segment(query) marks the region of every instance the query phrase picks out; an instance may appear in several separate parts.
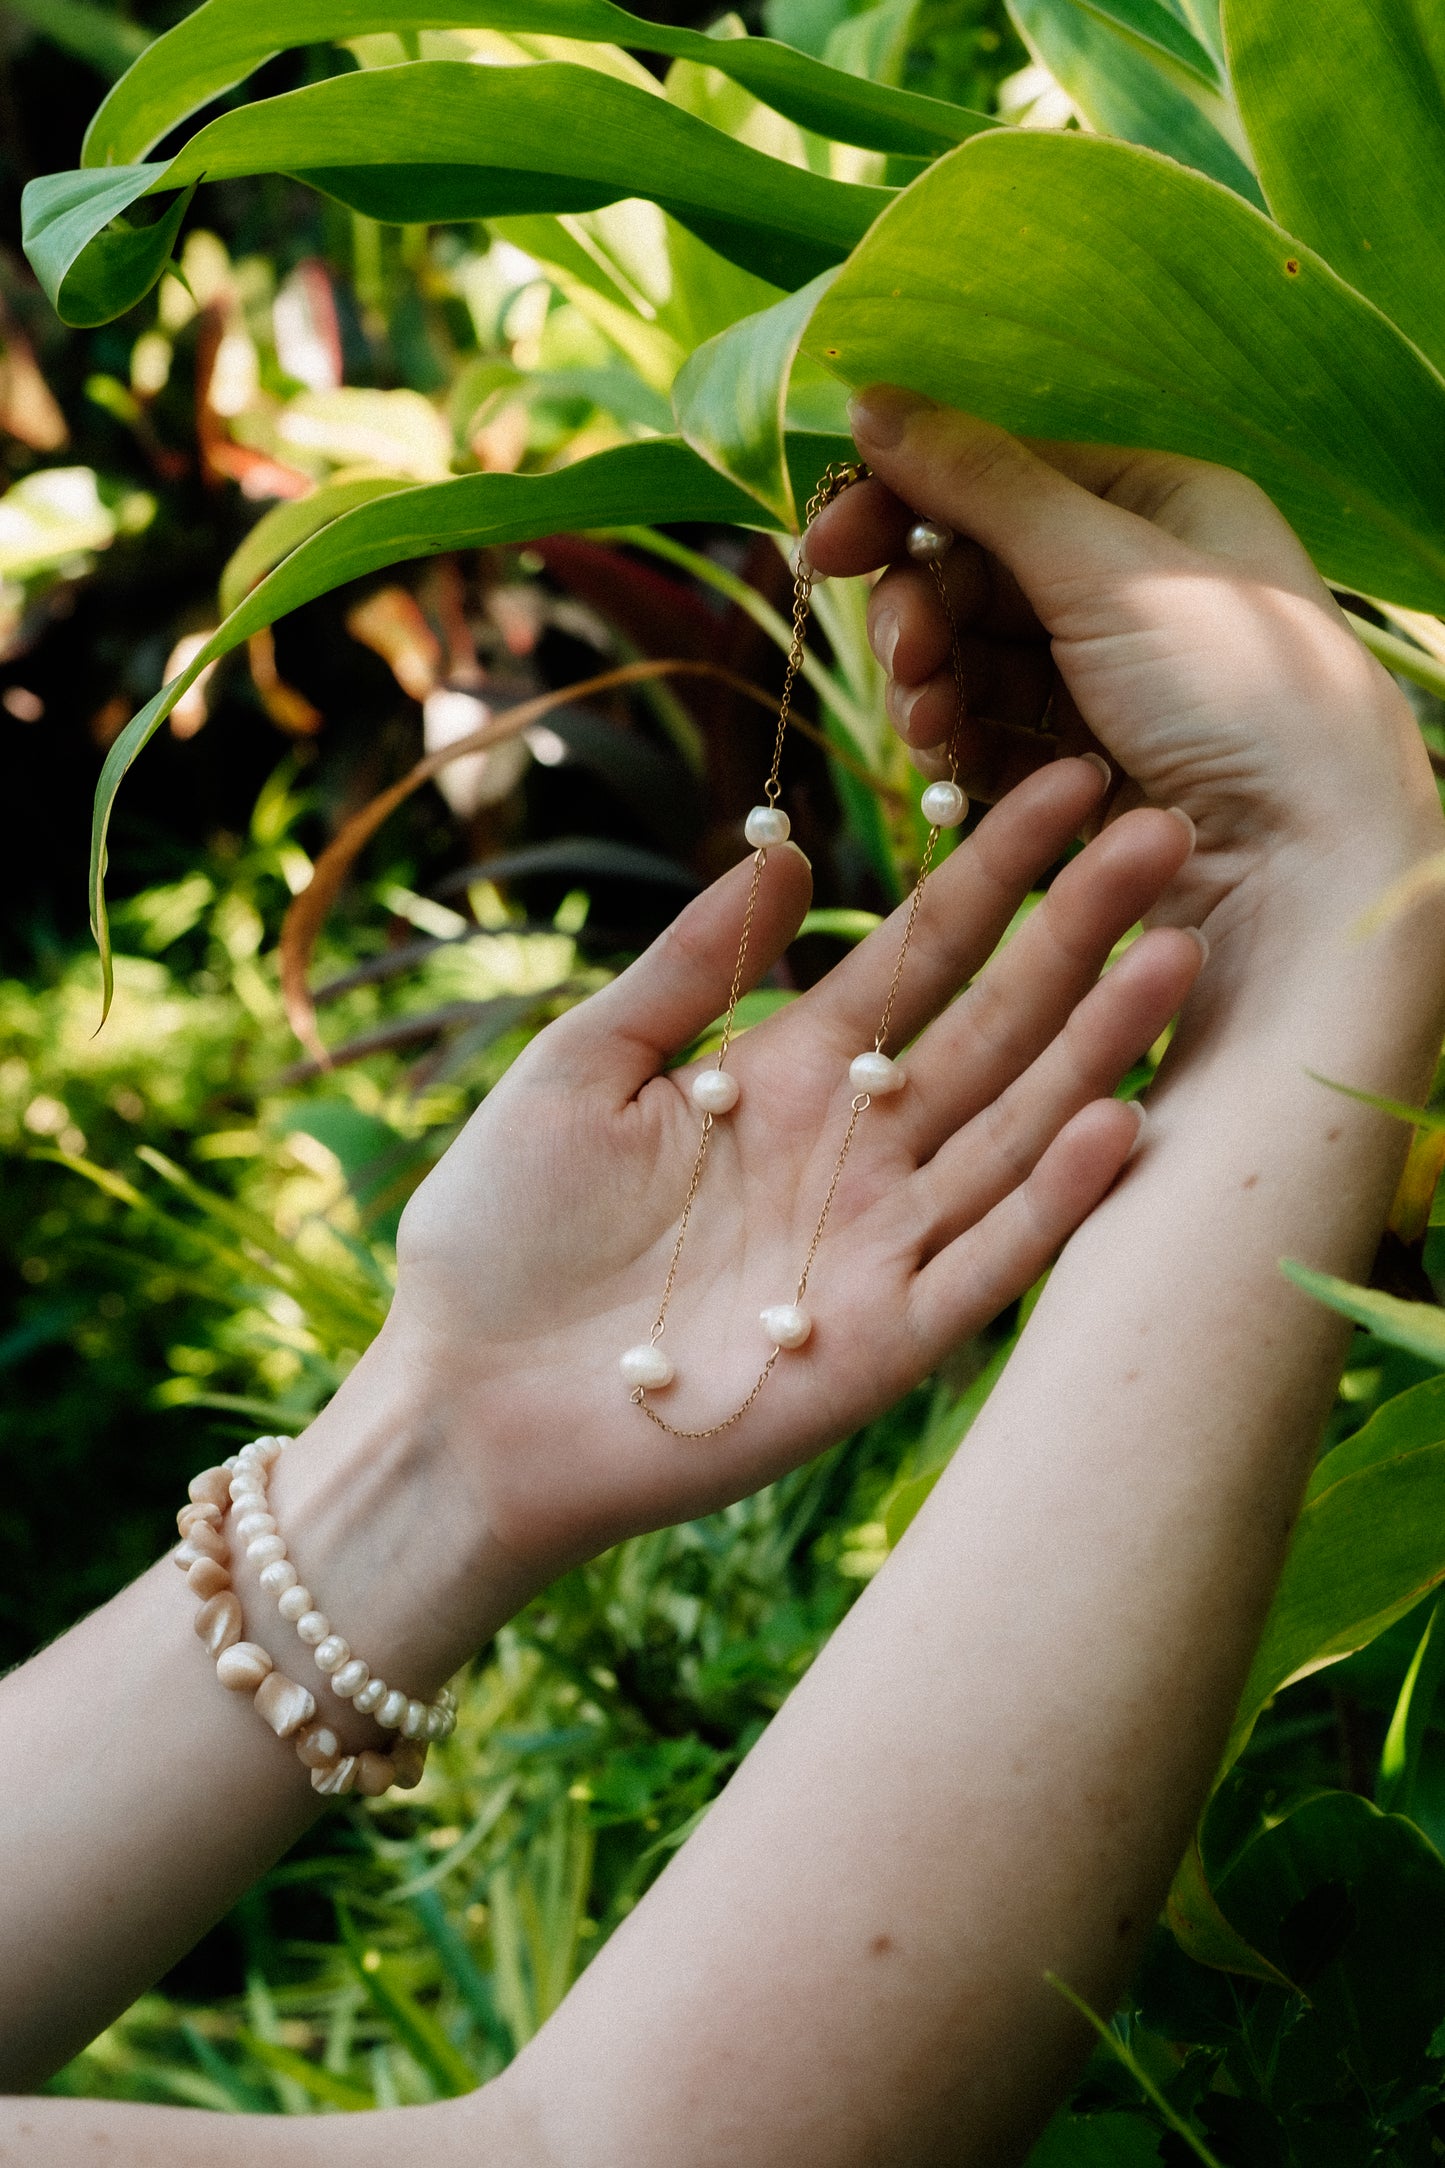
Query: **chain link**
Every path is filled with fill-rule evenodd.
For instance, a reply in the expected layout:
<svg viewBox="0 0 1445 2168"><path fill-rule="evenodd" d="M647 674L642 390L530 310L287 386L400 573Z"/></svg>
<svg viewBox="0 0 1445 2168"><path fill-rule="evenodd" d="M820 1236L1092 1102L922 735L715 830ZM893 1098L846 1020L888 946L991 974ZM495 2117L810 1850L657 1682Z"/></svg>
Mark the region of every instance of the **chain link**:
<svg viewBox="0 0 1445 2168"><path fill-rule="evenodd" d="M787 660L772 758L764 793L768 805L775 805L781 792L780 771L796 681L802 666L814 576L800 545L794 563L793 635ZM912 892L896 959L874 1043L874 1052L884 1051L905 964L940 835L937 824L930 829ZM715 1119L704 1112L697 1150L660 1301L650 1338L654 1346L663 1333L692 1214L701 1184ZM861 1117L872 1103L866 1091L855 1097L797 1285L794 1302L802 1303ZM704 1440L730 1429L748 1413L768 1382L782 1349L774 1347L747 1397L726 1418L704 1428L674 1426L649 1403L644 1386L634 1389L631 1400L659 1430L678 1440ZM722 1069L733 1038L767 847L757 848L716 1066ZM964 715L964 685L959 628L940 560L929 563L947 620L956 711L947 743L950 780L956 781L960 733ZM863 462L837 462L826 470L806 507L803 530L844 490L870 475Z"/></svg>

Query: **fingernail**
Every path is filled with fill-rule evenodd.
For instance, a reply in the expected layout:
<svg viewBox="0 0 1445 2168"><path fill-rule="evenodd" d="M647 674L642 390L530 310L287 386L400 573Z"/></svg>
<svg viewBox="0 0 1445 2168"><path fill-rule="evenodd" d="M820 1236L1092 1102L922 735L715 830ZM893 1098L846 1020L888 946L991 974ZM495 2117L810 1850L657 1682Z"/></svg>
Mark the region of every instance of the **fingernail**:
<svg viewBox="0 0 1445 2168"><path fill-rule="evenodd" d="M1196 942L1200 949L1202 962L1207 962L1210 952L1210 943L1201 929L1197 927L1186 927L1182 929Z"/></svg>
<svg viewBox="0 0 1445 2168"><path fill-rule="evenodd" d="M1112 770L1107 760L1096 751L1090 751L1078 756L1082 761L1096 769L1102 777L1106 788L1112 780Z"/></svg>
<svg viewBox="0 0 1445 2168"><path fill-rule="evenodd" d="M791 850L799 857L811 874L812 868L812 862L796 841L789 838L783 847Z"/></svg>
<svg viewBox="0 0 1445 2168"><path fill-rule="evenodd" d="M1149 1125L1149 1119L1146 1107L1140 1100L1136 1099L1126 1103L1137 1119L1137 1128L1135 1138L1126 1157L1132 1158L1140 1149Z"/></svg>
<svg viewBox="0 0 1445 2168"><path fill-rule="evenodd" d="M912 711L924 687L905 687L895 679L890 678L885 694L885 707L900 732L906 733L909 727Z"/></svg>
<svg viewBox="0 0 1445 2168"><path fill-rule="evenodd" d="M795 576L804 573L809 574L814 585L823 583L829 576L814 565L809 550L811 531L809 527L800 537L790 554L790 568Z"/></svg>
<svg viewBox="0 0 1445 2168"><path fill-rule="evenodd" d="M1177 806L1172 806L1166 809L1170 815L1182 823L1187 831L1192 849L1197 841L1197 832L1195 824L1189 815L1181 808Z"/></svg>
<svg viewBox="0 0 1445 2168"><path fill-rule="evenodd" d="M896 648L900 633L900 622L897 614L892 608L882 608L874 617L871 635L871 644L878 660L886 670L891 672Z"/></svg>
<svg viewBox="0 0 1445 2168"><path fill-rule="evenodd" d="M848 417L855 439L864 439L878 448L889 448L900 441L911 419L920 412L933 409L935 402L920 394L890 384L875 384L856 393L848 400Z"/></svg>

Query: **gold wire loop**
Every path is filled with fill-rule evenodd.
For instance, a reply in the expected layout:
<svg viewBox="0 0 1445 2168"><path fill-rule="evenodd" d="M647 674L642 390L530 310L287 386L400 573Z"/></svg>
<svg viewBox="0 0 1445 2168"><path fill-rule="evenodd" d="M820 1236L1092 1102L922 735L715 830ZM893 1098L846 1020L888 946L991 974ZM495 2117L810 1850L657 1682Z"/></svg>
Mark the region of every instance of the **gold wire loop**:
<svg viewBox="0 0 1445 2168"><path fill-rule="evenodd" d="M792 637L785 669L772 756L763 796L774 807L781 794L780 772L796 681L803 663L814 576L800 543L795 557ZM663 1333L685 1242L703 1176L715 1118L704 1111L697 1149L650 1341L655 1346ZM852 1098L849 1118L796 1287L794 1304L802 1303L861 1118L873 1103L871 1093L859 1092ZM873 1049L881 1054L889 1033L905 962L941 834L934 824L925 843ZM721 1070L732 1042L767 851L760 845L756 850L716 1065ZM646 1387L638 1386L628 1397L658 1429L679 1440L703 1440L717 1435L741 1421L763 1391L782 1351L774 1346L748 1396L725 1418L704 1428L674 1426L649 1403ZM959 627L939 558L929 562L948 624L956 713L948 740L949 780L957 781L959 736L966 711ZM848 487L869 477L871 470L862 462L836 462L827 469L805 507L804 534L821 511Z"/></svg>

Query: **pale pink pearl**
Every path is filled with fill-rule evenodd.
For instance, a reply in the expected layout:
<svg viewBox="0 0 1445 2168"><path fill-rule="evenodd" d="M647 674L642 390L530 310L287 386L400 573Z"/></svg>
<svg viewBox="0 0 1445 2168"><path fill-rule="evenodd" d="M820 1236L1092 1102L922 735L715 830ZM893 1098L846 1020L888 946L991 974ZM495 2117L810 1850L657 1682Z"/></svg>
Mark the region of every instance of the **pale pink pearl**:
<svg viewBox="0 0 1445 2168"><path fill-rule="evenodd" d="M283 1619L290 1623L295 1624L314 1607L310 1590L298 1582L285 1588L278 1599L278 1612Z"/></svg>
<svg viewBox="0 0 1445 2168"><path fill-rule="evenodd" d="M298 1636L302 1642L314 1648L326 1640L330 1633L330 1622L326 1614L318 1609L303 1614L295 1623Z"/></svg>
<svg viewBox="0 0 1445 2168"><path fill-rule="evenodd" d="M208 1557L201 1557L190 1565L186 1576L190 1589L203 1600L207 1600L231 1586L231 1577L225 1566Z"/></svg>
<svg viewBox="0 0 1445 2168"><path fill-rule="evenodd" d="M348 1755L339 1760L328 1769L313 1768L311 1779L313 1790L324 1796L336 1796L351 1790L356 1780L357 1768L357 1757Z"/></svg>
<svg viewBox="0 0 1445 2168"><path fill-rule="evenodd" d="M279 1737L287 1737L312 1721L316 1713L315 1699L309 1690L279 1671L273 1669L262 1681L255 1694L253 1706Z"/></svg>
<svg viewBox="0 0 1445 2168"><path fill-rule="evenodd" d="M221 1467L212 1467L195 1476L188 1486L188 1495L192 1503L209 1503L224 1508L230 1497L230 1478Z"/></svg>
<svg viewBox="0 0 1445 2168"><path fill-rule="evenodd" d="M241 1639L243 1628L242 1608L234 1592L227 1590L211 1598L200 1607L194 1619L194 1630L213 1659Z"/></svg>
<svg viewBox="0 0 1445 2168"><path fill-rule="evenodd" d="M395 1767L390 1757L368 1749L357 1756L355 1789L364 1797L377 1797L389 1789L395 1778Z"/></svg>
<svg viewBox="0 0 1445 2168"><path fill-rule="evenodd" d="M299 1733L296 1742L297 1756L308 1769L325 1768L340 1757L340 1742L334 1731L323 1725L315 1725Z"/></svg>
<svg viewBox="0 0 1445 2168"><path fill-rule="evenodd" d="M274 1668L271 1657L264 1649L253 1643L239 1641L224 1649L216 1660L217 1677L222 1685L233 1690L253 1692Z"/></svg>

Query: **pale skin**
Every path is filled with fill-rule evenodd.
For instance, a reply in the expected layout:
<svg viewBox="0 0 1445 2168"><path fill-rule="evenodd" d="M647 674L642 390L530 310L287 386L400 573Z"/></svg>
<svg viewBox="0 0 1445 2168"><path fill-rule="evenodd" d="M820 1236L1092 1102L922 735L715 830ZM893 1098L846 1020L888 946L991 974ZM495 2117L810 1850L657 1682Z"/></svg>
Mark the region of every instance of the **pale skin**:
<svg viewBox="0 0 1445 2168"><path fill-rule="evenodd" d="M467 2100L394 2114L259 2124L180 2111L19 2098L0 2105L0 2161L145 2163L495 2161L522 2168L776 2168L1018 2162L1081 2055L1080 2024L1043 1977L1052 1970L1103 2009L1122 1988L1204 1795L1271 1591L1346 1332L1281 1278L1279 1257L1365 1274L1403 1156L1404 1131L1308 1074L1408 1099L1427 1088L1445 1022L1441 911L1429 904L1362 944L1353 929L1383 888L1443 841L1434 785L1404 700L1357 644L1277 515L1238 478L1159 456L1021 445L965 418L876 390L856 405L858 444L878 476L825 513L808 545L822 573L885 571L871 605L894 716L925 757L947 728L942 615L924 573L898 561L908 505L972 538L950 557L973 693L963 781L988 785L1033 767L930 889L909 999L909 1087L861 1131L809 1297L819 1326L742 1423L697 1447L666 1440L629 1406L612 1365L649 1327L696 1127L662 1061L724 1005L744 875L721 882L631 974L543 1037L492 1097L407 1216L389 1325L274 1486L294 1557L339 1622L364 1615L372 1659L424 1693L559 1568L634 1529L699 1512L768 1479L893 1398L1065 1249L1002 1381L912 1528L697 1832L508 2073ZM25 1738L29 1783L10 1809L0 1931L5 2083L32 2084L160 1970L303 1825L312 1806L298 1765L216 1681L186 1622L194 1601L164 1564L0 1688L7 1735ZM880 939L735 1050L744 1098L725 1130L670 1324L675 1421L715 1421L757 1374L756 1309L789 1295L834 1152L848 1056L869 1042L892 954ZM1021 933L956 1005L1028 883L1101 808L1102 775L988 724L1036 720L1056 669L1066 734L1100 745L1121 780L1114 814ZM1185 1013L1134 1159L1135 1118L1105 1095L1182 1000ZM770 852L755 967L780 951L807 902L806 867L787 850ZM1095 985L1113 938L1143 912L1154 927Z"/></svg>

